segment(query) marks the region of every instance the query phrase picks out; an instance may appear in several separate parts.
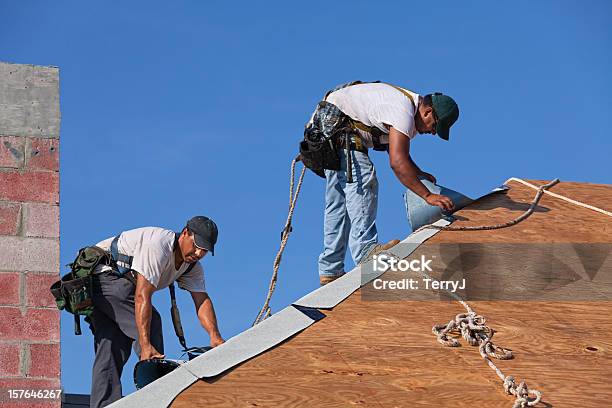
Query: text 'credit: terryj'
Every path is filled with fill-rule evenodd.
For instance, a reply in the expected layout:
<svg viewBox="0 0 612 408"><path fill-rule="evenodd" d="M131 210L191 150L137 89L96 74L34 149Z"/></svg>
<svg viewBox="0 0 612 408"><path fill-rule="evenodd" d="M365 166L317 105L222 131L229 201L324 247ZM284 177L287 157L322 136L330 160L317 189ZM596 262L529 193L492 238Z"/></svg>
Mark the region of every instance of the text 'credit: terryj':
<svg viewBox="0 0 612 408"><path fill-rule="evenodd" d="M436 280L427 275L427 272L433 272L432 266L433 258L428 258L423 254L419 258L410 260L406 259L397 259L386 254L383 254L373 257L373 266L374 272L386 272L390 269L394 271L407 272L411 271L420 273L424 276L417 278L388 279L380 278L375 279L372 283L373 290L416 290L420 289L431 290L447 290L454 293L458 290L462 290L466 288L466 282L465 278L458 280Z"/></svg>

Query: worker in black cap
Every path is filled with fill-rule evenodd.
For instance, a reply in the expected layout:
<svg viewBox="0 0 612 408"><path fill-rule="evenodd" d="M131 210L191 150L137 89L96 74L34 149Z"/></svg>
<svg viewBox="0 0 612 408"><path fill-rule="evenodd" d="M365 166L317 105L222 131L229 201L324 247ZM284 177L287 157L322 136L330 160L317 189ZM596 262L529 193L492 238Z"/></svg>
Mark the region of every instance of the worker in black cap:
<svg viewBox="0 0 612 408"><path fill-rule="evenodd" d="M209 334L211 347L216 347L224 342L219 330L213 304L206 290L204 279L204 270L200 261L209 251L213 256L218 236L217 226L211 219L203 216L197 216L190 219L180 233L157 227L147 227L130 230L100 242L96 246L108 252L114 261L98 265L94 271L92 293L94 310L89 323L93 333L96 355L94 361L90 407L102 407L122 398L121 377L123 368L130 356L132 345L141 360L164 357L161 317L151 302L153 293L169 286L176 281L180 288L189 291L194 302L200 323Z"/></svg>

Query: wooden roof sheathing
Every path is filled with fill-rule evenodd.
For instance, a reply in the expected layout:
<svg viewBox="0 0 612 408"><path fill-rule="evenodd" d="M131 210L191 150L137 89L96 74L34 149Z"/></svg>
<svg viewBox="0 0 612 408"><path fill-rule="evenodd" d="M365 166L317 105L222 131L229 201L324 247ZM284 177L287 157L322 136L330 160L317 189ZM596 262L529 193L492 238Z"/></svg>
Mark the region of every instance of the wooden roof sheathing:
<svg viewBox="0 0 612 408"><path fill-rule="evenodd" d="M195 382L174 400L172 407L341 407L350 406L405 407L449 406L458 407L489 406L512 407L514 398L504 394L500 381L479 355L477 348L465 344L457 348L442 347L430 331L434 324L447 322L463 309L457 302L441 301L433 295L430 300L371 301L361 299L362 288L331 310L324 312L327 317L277 346L216 377ZM612 301L574 301L564 298L560 301L469 301L471 307L487 318L487 323L496 330L495 343L512 349L516 357L510 361L494 361L506 375L511 375L543 393L543 401L555 407L603 407L612 396L609 380L612 376ZM525 221L512 227L493 231L439 232L427 244L458 243L612 243L612 218L544 194L537 212ZM510 191L505 195L489 196L456 213L459 219L451 225L487 225L508 221L526 210L536 191L518 183L510 182ZM612 210L612 186L564 182L553 187L552 191L607 210Z"/></svg>

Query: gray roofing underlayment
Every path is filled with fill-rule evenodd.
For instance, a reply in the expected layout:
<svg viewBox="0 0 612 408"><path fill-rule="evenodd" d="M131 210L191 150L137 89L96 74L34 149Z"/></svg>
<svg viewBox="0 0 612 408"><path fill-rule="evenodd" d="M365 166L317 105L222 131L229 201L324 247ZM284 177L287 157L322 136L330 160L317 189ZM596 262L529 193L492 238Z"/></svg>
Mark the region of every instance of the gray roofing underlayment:
<svg viewBox="0 0 612 408"><path fill-rule="evenodd" d="M371 272L366 275L362 274L362 267L358 266L340 278L315 290L256 325L228 340L223 344L190 361L184 363L176 370L108 406L115 408L132 407L163 408L168 407L181 392L198 380L216 376L239 364L268 350L313 324L326 316L318 310L332 309L358 289L384 273ZM410 235L399 244L385 252L399 259L403 259L410 255L418 246L440 231L436 229L424 229ZM439 210L433 215L431 207L421 199L422 204L418 204L426 214L420 219L430 221L443 216ZM412 212L411 222L415 222L411 228L416 229L420 226L417 222L419 210L415 208ZM479 197L478 199L494 193L507 191L508 187L503 185ZM451 221L444 219L439 219L432 225L441 226L449 225ZM362 265L365 271L373 271L370 261ZM406 199L410 201L412 192L408 191ZM473 202L465 200L464 205ZM445 188L445 192L452 191Z"/></svg>
<svg viewBox="0 0 612 408"><path fill-rule="evenodd" d="M442 210L438 207L429 205L419 196L410 190L407 189L403 196L406 204L408 221L413 231L424 225L432 223L443 217ZM449 197L453 202L456 208L462 208L474 201L470 198L456 191L437 185L426 179L420 177L420 181L434 194L440 194Z"/></svg>

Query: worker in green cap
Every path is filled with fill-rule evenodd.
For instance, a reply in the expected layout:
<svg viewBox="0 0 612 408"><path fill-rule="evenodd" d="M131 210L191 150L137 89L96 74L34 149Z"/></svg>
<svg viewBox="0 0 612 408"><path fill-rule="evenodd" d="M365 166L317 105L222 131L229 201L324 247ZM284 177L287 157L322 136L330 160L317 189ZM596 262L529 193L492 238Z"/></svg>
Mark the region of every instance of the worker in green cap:
<svg viewBox="0 0 612 408"><path fill-rule="evenodd" d="M328 92L320 103L306 126L305 140L309 140L309 135L336 135L333 139L339 155L340 169L330 170L324 164L318 167L315 158L302 151L303 163L326 179L326 198L324 228L324 248L319 258L319 277L322 285L330 282L344 274L344 261L347 243L356 264L365 262L376 254L397 244L400 240L392 240L385 244L379 244L376 226L378 183L374 166L368 155L368 149L387 151L391 168L401 183L431 205L437 206L447 211L452 210L454 202L448 197L430 192L420 179L426 179L435 184L436 178L419 167L412 158L410 152L410 142L418 134L438 135L443 140L449 140L449 130L459 117L459 108L452 98L440 93L421 95L404 88L380 82L366 83L358 81L339 86ZM348 175L347 168L352 169Z"/></svg>

